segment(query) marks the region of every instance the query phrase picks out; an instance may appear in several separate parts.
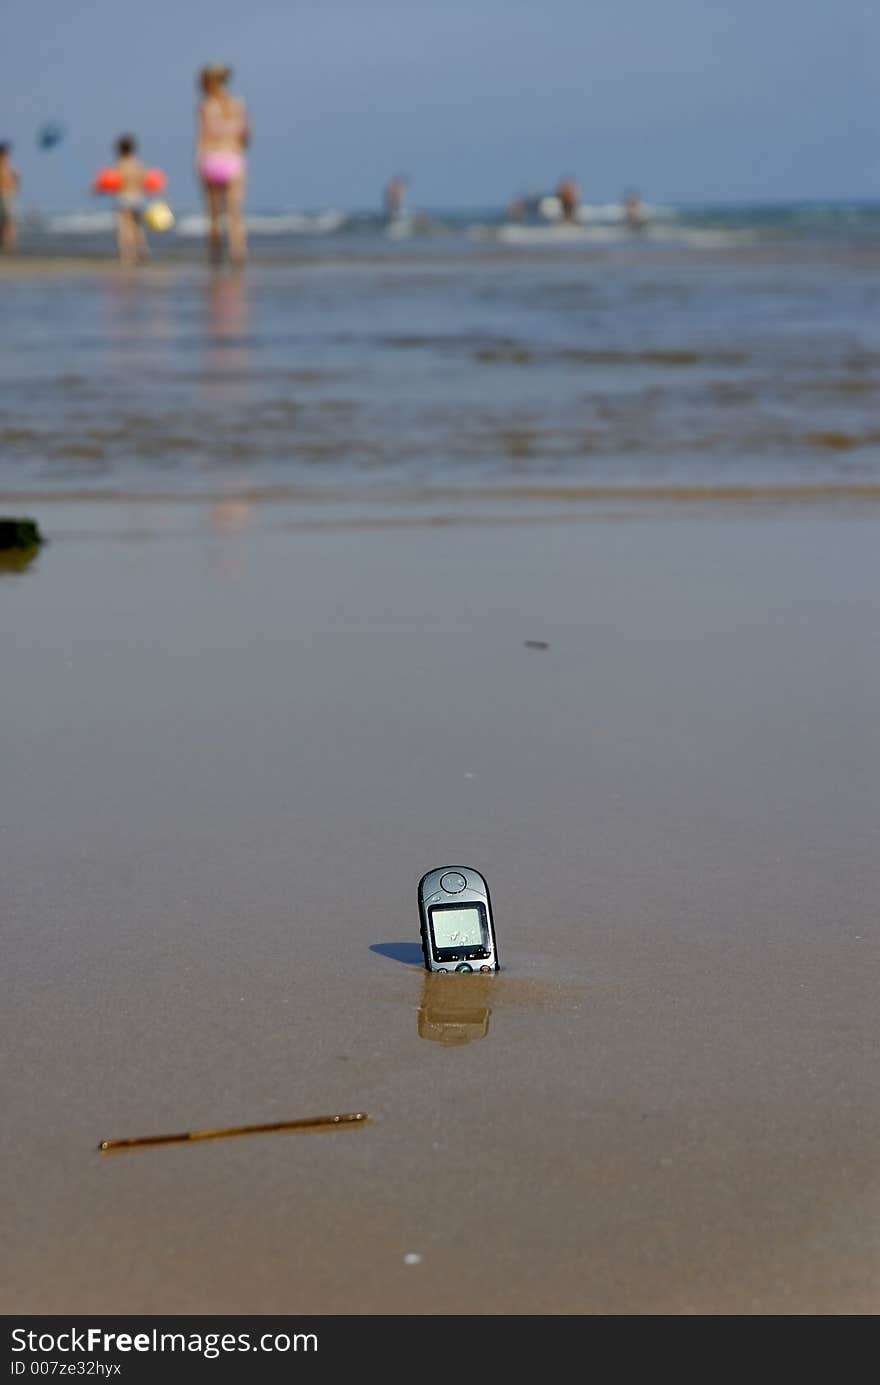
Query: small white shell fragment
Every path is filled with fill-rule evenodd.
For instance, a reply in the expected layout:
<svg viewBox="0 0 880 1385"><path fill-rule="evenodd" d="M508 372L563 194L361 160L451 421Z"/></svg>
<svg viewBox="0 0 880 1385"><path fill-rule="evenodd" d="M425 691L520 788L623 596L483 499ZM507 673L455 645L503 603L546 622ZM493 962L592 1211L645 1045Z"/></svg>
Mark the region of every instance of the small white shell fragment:
<svg viewBox="0 0 880 1385"><path fill-rule="evenodd" d="M416 1265L421 1263L423 1258L421 1254L413 1252L405 1254L403 1258L405 1264L410 1265Z"/></svg>

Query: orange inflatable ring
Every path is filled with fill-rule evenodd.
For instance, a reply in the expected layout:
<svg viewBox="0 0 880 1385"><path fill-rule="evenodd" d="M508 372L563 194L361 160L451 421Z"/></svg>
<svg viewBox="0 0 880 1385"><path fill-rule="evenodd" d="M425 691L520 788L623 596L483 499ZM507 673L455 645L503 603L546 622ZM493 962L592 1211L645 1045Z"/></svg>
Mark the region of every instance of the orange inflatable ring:
<svg viewBox="0 0 880 1385"><path fill-rule="evenodd" d="M145 175L143 181L143 188L146 193L151 194L161 193L165 188L167 183L167 179L165 173L159 169L149 169Z"/></svg>
<svg viewBox="0 0 880 1385"><path fill-rule="evenodd" d="M107 194L120 193L122 186L122 177L116 168L108 167L100 170L94 180L93 189L96 193Z"/></svg>

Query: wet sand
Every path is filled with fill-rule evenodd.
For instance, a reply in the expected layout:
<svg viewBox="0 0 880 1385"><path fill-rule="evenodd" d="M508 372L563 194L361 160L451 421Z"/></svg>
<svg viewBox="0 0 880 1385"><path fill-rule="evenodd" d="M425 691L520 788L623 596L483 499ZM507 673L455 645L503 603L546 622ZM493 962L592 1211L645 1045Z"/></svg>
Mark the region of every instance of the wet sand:
<svg viewBox="0 0 880 1385"><path fill-rule="evenodd" d="M876 509L627 513L589 523L303 528L273 505L209 529L202 509L134 505L122 525L108 508L44 503L34 512L53 541L26 574L0 576L4 652L3 939L3 1312L870 1314L878 1308L877 911L880 619ZM416 881L442 862L475 864L491 883L504 974L442 991L417 966ZM356 1111L370 1114L365 1127L98 1155L99 1140Z"/></svg>
<svg viewBox="0 0 880 1385"><path fill-rule="evenodd" d="M257 263L246 275L208 274L198 262L155 264L143 274L124 273L97 259L94 274L68 264L12 264L3 285L7 338L16 344L0 380L0 494L208 497L225 493L293 499L319 488L333 498L378 498L425 491L457 496L513 491L542 503L628 499L637 490L646 501L880 499L880 333L863 307L877 291L877 275L868 265L830 263L821 273L778 248L774 266L687 258L674 265L649 246L613 262L527 254L513 266L459 246L440 253L427 247L384 259L330 257Z"/></svg>

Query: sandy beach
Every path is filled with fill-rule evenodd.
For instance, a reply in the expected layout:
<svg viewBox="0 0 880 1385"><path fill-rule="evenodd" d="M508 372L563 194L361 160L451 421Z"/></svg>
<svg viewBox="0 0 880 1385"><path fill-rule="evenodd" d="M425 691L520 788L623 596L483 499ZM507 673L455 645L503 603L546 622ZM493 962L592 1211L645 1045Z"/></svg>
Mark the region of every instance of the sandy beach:
<svg viewBox="0 0 880 1385"><path fill-rule="evenodd" d="M863 2L776 7L459 3L289 6L135 6L13 6L0 107L0 1312L9 1324L11 1376L84 1374L125 1380L291 1379L299 1353L362 1371L420 1351L409 1334L451 1318L458 1346L546 1370L581 1316L875 1316L880 1310L880 198L876 149L879 12Z"/></svg>
<svg viewBox="0 0 880 1385"><path fill-rule="evenodd" d="M224 527L199 504L42 502L35 511L52 542L25 573L0 577L4 654L3 946L5 1313L853 1314L878 1307L877 862L880 661L876 507L582 507L574 517L498 524L303 524L302 508L260 504ZM447 861L477 865L491 884L504 973L464 995L456 977L444 993L418 966L416 884L424 870ZM311 1135L280 1135L99 1156L100 1139L339 1112L367 1111L366 1127Z"/></svg>

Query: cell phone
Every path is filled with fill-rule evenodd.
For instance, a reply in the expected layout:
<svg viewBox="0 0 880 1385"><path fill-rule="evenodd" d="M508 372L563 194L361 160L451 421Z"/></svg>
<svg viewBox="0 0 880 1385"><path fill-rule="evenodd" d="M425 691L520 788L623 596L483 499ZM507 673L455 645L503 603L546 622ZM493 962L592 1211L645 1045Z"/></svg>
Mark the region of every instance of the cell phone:
<svg viewBox="0 0 880 1385"><path fill-rule="evenodd" d="M470 866L445 866L430 870L420 879L418 891L422 946L425 966L431 972L491 973L500 969L489 890L484 877Z"/></svg>

